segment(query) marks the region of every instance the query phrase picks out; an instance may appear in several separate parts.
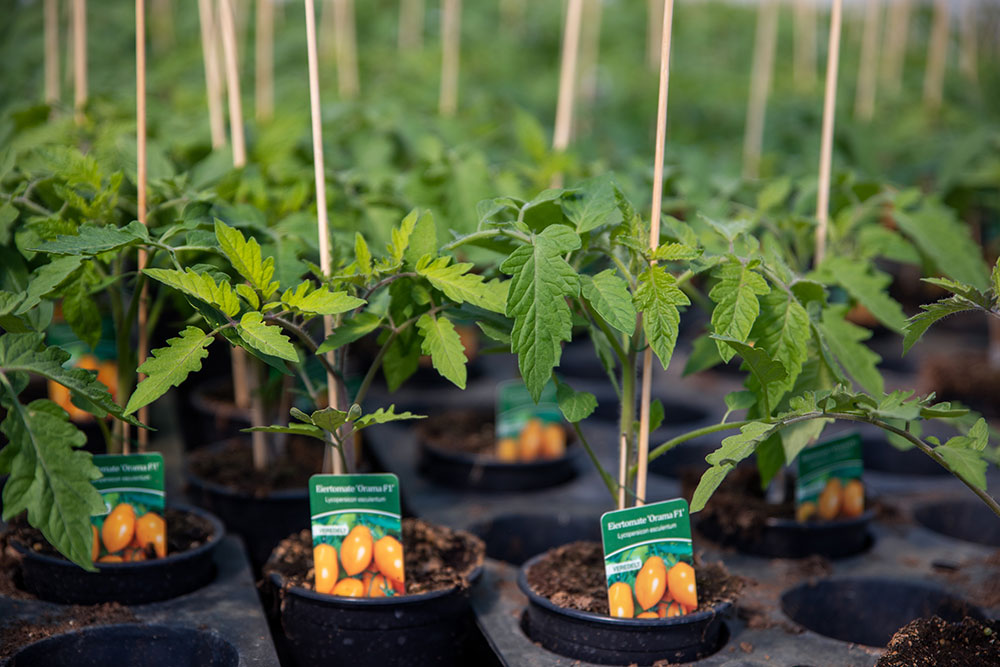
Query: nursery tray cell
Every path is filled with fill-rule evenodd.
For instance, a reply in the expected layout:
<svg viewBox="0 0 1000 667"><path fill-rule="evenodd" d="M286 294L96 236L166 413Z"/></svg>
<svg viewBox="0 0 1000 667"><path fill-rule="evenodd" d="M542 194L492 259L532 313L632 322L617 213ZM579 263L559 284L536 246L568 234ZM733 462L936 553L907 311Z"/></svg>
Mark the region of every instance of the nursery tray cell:
<svg viewBox="0 0 1000 667"><path fill-rule="evenodd" d="M535 555L564 544L576 541L601 541L600 524L592 518L557 514L547 515L505 514L473 525L469 529L485 541L488 557L518 565Z"/></svg>
<svg viewBox="0 0 1000 667"><path fill-rule="evenodd" d="M920 506L914 510L914 518L917 522L930 530L957 539L1000 548L1000 523L988 506L976 500L952 500L950 501L930 503Z"/></svg>

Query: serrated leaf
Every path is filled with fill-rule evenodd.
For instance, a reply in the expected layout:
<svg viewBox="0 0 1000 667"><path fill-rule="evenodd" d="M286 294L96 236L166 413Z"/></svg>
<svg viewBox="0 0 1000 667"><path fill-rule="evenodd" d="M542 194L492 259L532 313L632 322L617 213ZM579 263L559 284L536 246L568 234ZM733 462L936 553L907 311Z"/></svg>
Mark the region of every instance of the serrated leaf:
<svg viewBox="0 0 1000 667"><path fill-rule="evenodd" d="M703 475L692 497L691 512L700 511L725 477L736 465L754 452L758 444L768 437L774 429L773 425L760 422L752 422L741 426L741 433L725 438L722 442L720 448L707 456L706 460L711 466Z"/></svg>
<svg viewBox="0 0 1000 667"><path fill-rule="evenodd" d="M992 304L991 300L988 295L973 287L947 278L923 278L920 280L942 288L968 300L973 304L982 308L989 309Z"/></svg>
<svg viewBox="0 0 1000 667"><path fill-rule="evenodd" d="M322 315L335 315L345 313L365 304L364 300L354 297L344 291L333 292L325 287L320 287L311 291L312 285L309 281L304 281L293 290L290 288L284 292L281 298L282 303L288 307L303 313Z"/></svg>
<svg viewBox="0 0 1000 667"><path fill-rule="evenodd" d="M274 271L274 257L263 259L259 243L252 236L248 241L239 230L229 226L217 219L215 223L215 235L221 249L237 272L256 289L262 293L265 299L270 298L278 288L278 283L273 281Z"/></svg>
<svg viewBox="0 0 1000 667"><path fill-rule="evenodd" d="M421 351L425 354L430 355L433 366L439 373L460 388L465 389L467 375L465 350L460 337L451 321L444 317L436 317L426 312L416 321L416 326L422 337Z"/></svg>
<svg viewBox="0 0 1000 667"><path fill-rule="evenodd" d="M267 355L273 356L293 362L299 361L297 351L288 338L279 327L265 324L261 312L251 311L244 314L236 328L241 339L251 347Z"/></svg>
<svg viewBox="0 0 1000 667"><path fill-rule="evenodd" d="M984 418L979 418L966 434L952 437L945 443L948 447L969 449L980 452L984 451L988 443L989 437L989 428Z"/></svg>
<svg viewBox="0 0 1000 667"><path fill-rule="evenodd" d="M139 367L138 371L148 376L140 382L131 396L126 407L125 414L131 414L165 394L172 387L179 386L190 373L201 370L202 362L208 355L208 347L213 339L197 327L189 326L179 333L179 337L169 339L166 347L153 350L150 357Z"/></svg>
<svg viewBox="0 0 1000 667"><path fill-rule="evenodd" d="M775 383L780 383L786 379L787 373L781 362L772 359L766 351L749 345L733 338L713 335L712 338L729 347L743 358L745 367L751 372L758 385L765 396L770 396L770 387Z"/></svg>
<svg viewBox="0 0 1000 667"><path fill-rule="evenodd" d="M757 297L768 293L770 289L763 277L748 266L735 259L733 259L713 270L713 276L719 280L711 290L709 296L716 304L711 316L711 322L715 334L742 342L747 340L761 308ZM717 345L721 358L727 362L732 358L734 351L719 341Z"/></svg>
<svg viewBox="0 0 1000 667"><path fill-rule="evenodd" d="M291 423L286 426L278 425L262 426L258 426L242 429L241 432L253 432L276 433L294 435L300 435L314 438L325 441L326 439L324 430L312 424L300 423Z"/></svg>
<svg viewBox="0 0 1000 667"><path fill-rule="evenodd" d="M907 319L900 305L888 295L887 289L892 280L890 276L876 269L871 263L840 256L828 256L820 267L820 273L841 286L854 299L870 311L882 324L898 333L902 333Z"/></svg>
<svg viewBox="0 0 1000 667"><path fill-rule="evenodd" d="M883 378L876 367L882 358L861 343L871 337L872 332L843 319L844 308L831 308L823 312L821 322L815 326L822 334L824 342L850 377L869 393L880 396L884 390Z"/></svg>
<svg viewBox="0 0 1000 667"><path fill-rule="evenodd" d="M355 429L360 430L373 425L382 424L395 421L421 419L427 418L425 416L414 414L408 411L396 413L394 404L387 408L379 408L374 412L362 416L355 421Z"/></svg>
<svg viewBox="0 0 1000 667"><path fill-rule="evenodd" d="M292 413L296 418L305 420L310 423L330 433L334 433L342 426L350 420L350 412L328 407L315 411L307 416L300 411L296 412L294 408Z"/></svg>
<svg viewBox="0 0 1000 667"><path fill-rule="evenodd" d="M773 478L785 463L785 456L783 450L781 437L780 433L773 433L757 446L755 460L756 465L760 478L761 489L767 489Z"/></svg>
<svg viewBox="0 0 1000 667"><path fill-rule="evenodd" d="M956 447L946 444L934 448L935 452L942 456L949 467L954 473L977 488L985 490L987 485L986 472L988 465L981 452L963 447Z"/></svg>
<svg viewBox="0 0 1000 667"><path fill-rule="evenodd" d="M382 321L381 317L370 312L363 311L352 317L345 319L317 349L316 354L324 354L351 343L376 330Z"/></svg>
<svg viewBox="0 0 1000 667"><path fill-rule="evenodd" d="M403 257L408 265L415 266L420 259L426 255L435 256L438 248L437 227L433 217L430 211L423 211L416 220L408 239L408 245L405 250Z"/></svg>
<svg viewBox="0 0 1000 667"><path fill-rule="evenodd" d="M780 362L786 371L786 379L772 383L768 396L770 405L777 405L782 397L795 386L796 380L808 355L807 343L811 334L809 316L805 309L789 294L781 290L774 290L759 299L761 309L750 335L755 342L754 348L766 350L771 358Z"/></svg>
<svg viewBox="0 0 1000 667"><path fill-rule="evenodd" d="M611 326L627 335L631 336L635 329L636 321L636 311L634 307L627 283L617 275L613 269L608 269L593 276L581 276L581 295L591 306L597 314Z"/></svg>
<svg viewBox="0 0 1000 667"><path fill-rule="evenodd" d="M994 300L1000 299L1000 258L998 258L997 262L994 266L991 273L993 294Z"/></svg>
<svg viewBox="0 0 1000 667"><path fill-rule="evenodd" d="M920 414L923 419L949 419L962 417L970 413L969 409L959 405L954 405L950 402L943 402L933 405L921 407Z"/></svg>
<svg viewBox="0 0 1000 667"><path fill-rule="evenodd" d="M0 316L5 316L13 313L23 300L25 296L24 293L18 294L3 290L0 290Z"/></svg>
<svg viewBox="0 0 1000 667"><path fill-rule="evenodd" d="M13 398L0 395L8 416L0 424L0 429L9 441L0 453L0 474L10 474L3 489L3 520L9 520L27 509L29 524L41 531L46 540L70 560L86 570L95 571L91 557L92 535L90 515L102 512L104 503L91 482L102 475L93 464L90 453L77 449L86 443L85 435L69 422L67 412L47 399L36 400L24 407Z"/></svg>
<svg viewBox="0 0 1000 667"><path fill-rule="evenodd" d="M494 323L482 321L477 321L476 324L485 335L492 340L510 347L511 341L510 330L498 327Z"/></svg>
<svg viewBox="0 0 1000 667"><path fill-rule="evenodd" d="M533 237L532 244L519 247L504 260L500 267L501 271L511 276L505 314L515 320L511 335L512 349L518 356L519 368L533 399L537 401L561 355L561 342L571 340L572 314L565 298L579 295L580 283L578 274L564 259L562 254L580 247L580 239L571 229L563 225L553 225Z"/></svg>
<svg viewBox="0 0 1000 667"><path fill-rule="evenodd" d="M364 237L358 232L355 233L355 263L359 274L366 276L372 275L372 256Z"/></svg>
<svg viewBox="0 0 1000 667"><path fill-rule="evenodd" d="M781 205L787 198L791 190L791 181L787 178L780 178L769 181L765 187L758 193L757 200L757 208L762 213Z"/></svg>
<svg viewBox="0 0 1000 667"><path fill-rule="evenodd" d="M19 306L15 314L20 315L25 313L36 306L46 296L50 294L72 275L79 267L82 261L80 257L70 256L72 257L61 257L39 267L30 276L24 299Z"/></svg>
<svg viewBox="0 0 1000 667"><path fill-rule="evenodd" d="M256 292L248 285L244 283L238 283L235 288L238 295L244 298L244 299L252 309L256 310L260 308L260 300Z"/></svg>
<svg viewBox="0 0 1000 667"><path fill-rule="evenodd" d="M653 265L639 275L637 288L634 297L635 306L642 312L642 326L647 341L660 361L664 370L668 367L676 341L680 317L677 307L690 304L688 297L678 288L676 279L661 266Z"/></svg>
<svg viewBox="0 0 1000 667"><path fill-rule="evenodd" d="M62 312L65 319L77 336L92 349L97 347L101 334L101 322L100 311L83 280L79 280L67 290L62 302Z"/></svg>
<svg viewBox="0 0 1000 667"><path fill-rule="evenodd" d="M726 221L718 221L701 214L698 216L727 240L731 242L747 231L751 225L751 221L746 219Z"/></svg>
<svg viewBox="0 0 1000 667"><path fill-rule="evenodd" d="M989 288L989 271L983 261L980 247L971 237L968 226L958 218L953 210L938 202L925 200L924 205L912 212L897 210L894 217L899 228L910 238L925 255L931 258L941 273L983 291Z"/></svg>
<svg viewBox="0 0 1000 667"><path fill-rule="evenodd" d="M597 401L595 396L588 392L578 392L567 384L558 381L556 395L560 410L566 420L572 423L580 422L590 416L597 407Z"/></svg>
<svg viewBox="0 0 1000 667"><path fill-rule="evenodd" d="M233 317L241 310L237 294L230 284L223 282L216 283L213 277L207 274L199 274L188 268L182 271L171 269L145 269L144 273L155 280L215 307L228 317Z"/></svg>
<svg viewBox="0 0 1000 667"><path fill-rule="evenodd" d="M785 461L793 462L803 449L818 440L827 424L833 420L821 419L813 419L785 426L780 432Z"/></svg>
<svg viewBox="0 0 1000 667"><path fill-rule="evenodd" d="M389 346L383 359L382 369L389 391L392 392L399 388L417 369L419 365L420 347L420 339L413 330L408 330L405 334L397 336Z"/></svg>
<svg viewBox="0 0 1000 667"><path fill-rule="evenodd" d="M652 254L651 259L655 261L672 261L692 259L699 257L701 253L698 249L683 243L667 243L658 246Z"/></svg>
<svg viewBox="0 0 1000 667"><path fill-rule="evenodd" d="M561 204L564 215L576 226L576 231L581 234L592 230L616 219L618 214L613 181L610 175L601 175L584 182L577 187L575 192L567 193L562 199Z"/></svg>
<svg viewBox="0 0 1000 667"><path fill-rule="evenodd" d="M466 302L493 312L505 313L508 283L497 280L485 282L483 276L468 272L475 266L470 263L451 263L451 257L440 257L435 259L425 256L416 265L416 271L450 299L459 303Z"/></svg>
<svg viewBox="0 0 1000 667"><path fill-rule="evenodd" d="M712 368L723 362L719 354L716 342L711 339L708 335L702 335L695 339L691 352L688 357L682 374L686 376Z"/></svg>
<svg viewBox="0 0 1000 667"><path fill-rule="evenodd" d="M903 352L905 355L912 347L934 323L947 316L974 309L970 303L960 297L952 296L930 304L921 305L922 312L915 315L906 321L904 329Z"/></svg>
<svg viewBox="0 0 1000 667"><path fill-rule="evenodd" d="M149 241L148 231L139 221L134 221L121 228L110 225L101 227L89 224L80 226L78 235L60 235L55 240L47 242L30 250L60 255L79 255L90 256L112 251Z"/></svg>

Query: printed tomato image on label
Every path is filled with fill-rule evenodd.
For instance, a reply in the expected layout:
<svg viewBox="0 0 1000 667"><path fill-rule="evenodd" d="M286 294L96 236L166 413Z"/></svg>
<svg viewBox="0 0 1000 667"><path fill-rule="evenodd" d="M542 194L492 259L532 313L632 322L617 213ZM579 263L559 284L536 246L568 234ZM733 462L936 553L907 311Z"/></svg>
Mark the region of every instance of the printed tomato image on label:
<svg viewBox="0 0 1000 667"><path fill-rule="evenodd" d="M512 380L498 384L496 403L496 459L505 462L529 462L539 460L560 458L566 453L567 432L557 401L555 384L551 382L545 386L537 405L523 382Z"/></svg>
<svg viewBox="0 0 1000 667"><path fill-rule="evenodd" d="M863 514L865 505L865 491L863 481L862 443L859 435L852 434L811 446L802 451L797 460L796 503L796 517L799 522L816 521L826 521L855 518Z"/></svg>
<svg viewBox="0 0 1000 667"><path fill-rule="evenodd" d="M105 513L92 517L92 561L102 563L133 562L167 556L166 522L163 517L165 503L163 458L159 453L126 455L95 455L92 460L103 476L92 483L105 501Z"/></svg>

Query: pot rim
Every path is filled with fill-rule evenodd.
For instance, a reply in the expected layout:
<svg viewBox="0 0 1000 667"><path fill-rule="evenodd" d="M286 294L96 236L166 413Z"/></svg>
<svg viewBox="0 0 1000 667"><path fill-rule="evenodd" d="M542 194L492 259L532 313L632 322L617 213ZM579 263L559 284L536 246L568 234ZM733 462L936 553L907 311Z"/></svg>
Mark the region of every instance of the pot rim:
<svg viewBox="0 0 1000 667"><path fill-rule="evenodd" d="M559 606L533 591L527 581L527 571L541 559L548 552L543 552L532 557L521 566L518 572L517 583L522 592L528 597L529 603L539 606L549 611L583 621L625 628L649 630L655 628L666 628L703 623L727 612L732 606L732 602L725 601L718 604L710 610L685 615L668 619L630 619L613 617Z"/></svg>
<svg viewBox="0 0 1000 667"><path fill-rule="evenodd" d="M279 489L271 491L264 495L256 495L208 480L197 475L187 466L185 470L185 479L186 483L201 490L245 500L295 500L308 499L308 487L304 486L291 489ZM213 446L209 444L206 449Z"/></svg>
<svg viewBox="0 0 1000 667"><path fill-rule="evenodd" d="M461 589L457 584L447 588L430 591L424 593L376 598L357 598L318 593L313 590L303 588L299 586L285 586L285 576L278 572L268 572L267 577L275 587L282 591L319 603L324 606L373 608L415 605L448 596L460 591L471 589L481 578L485 564L479 564L470 574L467 578L469 585L468 589Z"/></svg>
<svg viewBox="0 0 1000 667"><path fill-rule="evenodd" d="M534 470L560 466L573 461L578 457L579 448L575 446L575 439L567 442L565 452L560 457L527 461L521 461L507 462L484 456L451 451L437 446L421 438L417 438L420 448L432 451L434 455L447 459L452 462L492 470Z"/></svg>
<svg viewBox="0 0 1000 667"><path fill-rule="evenodd" d="M212 533L204 543L187 551L171 553L164 557L132 562L114 563L93 563L100 573L116 573L148 567L168 566L198 557L215 548L226 535L224 524L213 514L201 508L182 503L169 503L167 508L196 515L210 522L213 529ZM13 540L9 543L23 556L32 558L53 566L80 568L76 564L64 558L36 552L23 543Z"/></svg>
<svg viewBox="0 0 1000 667"><path fill-rule="evenodd" d="M791 529L798 529L802 531L817 532L825 528L845 528L853 526L863 526L874 520L876 514L874 509L868 508L855 518L839 518L831 520L825 520L801 522L793 518L768 517L763 524L769 527Z"/></svg>

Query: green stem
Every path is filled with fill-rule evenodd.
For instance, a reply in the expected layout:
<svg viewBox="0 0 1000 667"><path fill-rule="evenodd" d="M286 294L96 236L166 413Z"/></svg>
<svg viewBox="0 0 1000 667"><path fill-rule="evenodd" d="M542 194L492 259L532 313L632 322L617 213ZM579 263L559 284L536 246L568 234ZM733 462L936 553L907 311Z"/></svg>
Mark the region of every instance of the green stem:
<svg viewBox="0 0 1000 667"><path fill-rule="evenodd" d="M296 335L297 338L304 343L309 350L321 364L325 370L340 381L343 382L341 374L329 362L325 355L316 355L317 345L303 328L291 321L276 315L266 315L263 320L273 322Z"/></svg>
<svg viewBox="0 0 1000 667"><path fill-rule="evenodd" d="M450 251L467 244L478 240L491 238L498 236L504 236L527 243L531 243L531 237L515 230L503 228L493 228L472 233L456 240L444 246L443 250Z"/></svg>
<svg viewBox="0 0 1000 667"><path fill-rule="evenodd" d="M618 502L617 494L618 492L618 485L613 478L601 464L589 443L585 437L579 425L579 422L572 422L571 424L582 445L585 449L592 463L598 471L608 490L614 503Z"/></svg>

